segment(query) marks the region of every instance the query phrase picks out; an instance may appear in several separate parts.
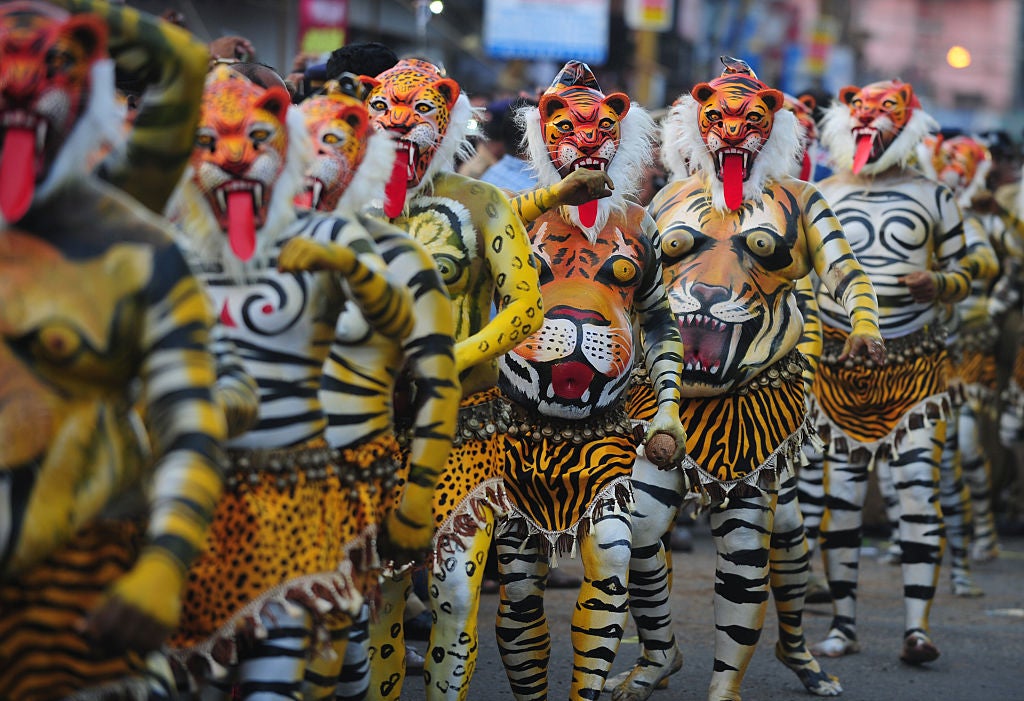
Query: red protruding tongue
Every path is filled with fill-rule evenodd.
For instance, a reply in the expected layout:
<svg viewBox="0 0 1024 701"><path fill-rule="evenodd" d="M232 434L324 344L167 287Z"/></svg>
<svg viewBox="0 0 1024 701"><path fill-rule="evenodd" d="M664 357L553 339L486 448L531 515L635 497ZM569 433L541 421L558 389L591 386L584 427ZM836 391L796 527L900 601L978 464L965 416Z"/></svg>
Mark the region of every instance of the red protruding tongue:
<svg viewBox="0 0 1024 701"><path fill-rule="evenodd" d="M0 211L6 221L13 222L19 220L29 208L33 197L36 177L36 157L35 146L36 138L34 130L21 128L9 128L0 153Z"/></svg>
<svg viewBox="0 0 1024 701"><path fill-rule="evenodd" d="M595 374L593 370L583 363L576 361L560 363L552 367L552 387L557 396L567 399L579 399L587 391Z"/></svg>
<svg viewBox="0 0 1024 701"><path fill-rule="evenodd" d="M578 206L578 211L581 225L586 228L592 227L596 221L598 206L597 200L591 200Z"/></svg>
<svg viewBox="0 0 1024 701"><path fill-rule="evenodd" d="M863 134L857 137L856 144L856 149L852 169L854 174L858 174L868 160L872 152L873 138L870 134Z"/></svg>
<svg viewBox="0 0 1024 701"><path fill-rule="evenodd" d="M404 207L408 185L407 171L408 161L408 151L399 148L398 155L394 162L390 178L386 184L385 189L384 214L389 218L394 218L400 215Z"/></svg>
<svg viewBox="0 0 1024 701"><path fill-rule="evenodd" d="M726 154L723 159L722 176L726 206L731 210L736 210L740 208L743 197L743 156L739 154Z"/></svg>
<svg viewBox="0 0 1024 701"><path fill-rule="evenodd" d="M813 171L813 164L809 152L804 151L799 178L801 180L806 181L810 181L810 178Z"/></svg>
<svg viewBox="0 0 1024 701"><path fill-rule="evenodd" d="M313 209L313 193L312 189L305 189L294 197L294 204L298 207L308 209Z"/></svg>
<svg viewBox="0 0 1024 701"><path fill-rule="evenodd" d="M227 193L228 236L231 249L240 260L247 261L253 256L256 246L256 234L255 230L252 192L247 190L238 190Z"/></svg>

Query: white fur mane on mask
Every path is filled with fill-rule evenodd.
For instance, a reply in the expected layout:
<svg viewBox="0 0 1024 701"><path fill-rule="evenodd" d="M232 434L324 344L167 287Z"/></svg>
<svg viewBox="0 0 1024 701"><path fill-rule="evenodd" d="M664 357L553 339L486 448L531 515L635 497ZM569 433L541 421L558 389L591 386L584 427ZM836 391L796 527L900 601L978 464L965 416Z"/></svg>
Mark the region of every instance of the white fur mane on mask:
<svg viewBox="0 0 1024 701"><path fill-rule="evenodd" d="M607 173L614 186L611 196L597 200L597 216L593 227L582 227L577 206L560 206L561 217L584 232L590 241L594 241L607 222L613 212L624 213L630 198L638 193L642 184L641 178L643 173L653 162L653 149L656 139L656 124L648 112L637 103L631 102L630 109L620 122L620 139L617 150L608 165ZM523 128L529 161L537 177L539 187L548 187L560 182L562 178L551 159L546 146L540 121L539 109L531 106L522 108L516 112L516 119Z"/></svg>
<svg viewBox="0 0 1024 701"><path fill-rule="evenodd" d="M85 110L74 126L58 153L45 178L35 191L33 201L37 203L45 201L65 182L88 175L88 167L96 160L92 157L101 147L109 147L114 151L125 142L125 133L123 129L125 115L124 110L117 102L114 75L114 62L109 59L99 59L90 67L90 90Z"/></svg>
<svg viewBox="0 0 1024 701"><path fill-rule="evenodd" d="M905 126L877 161L866 163L860 171L859 175L873 175L881 173L895 166L905 167L912 162L916 155L916 147L929 133L940 130L938 122L921 108L915 108L912 115ZM836 100L830 107L826 108L822 124L820 141L828 150L833 162L838 169L852 172L853 160L856 146L852 130L853 118L847 105Z"/></svg>
<svg viewBox="0 0 1024 701"><path fill-rule="evenodd" d="M387 133L374 130L369 133L364 157L357 167L348 186L337 202L334 212L340 214L351 214L356 213L369 206L382 206L385 186L391 174L393 164L396 157L395 143Z"/></svg>
<svg viewBox="0 0 1024 701"><path fill-rule="evenodd" d="M415 187L408 189L406 202L419 195L429 195L432 191L432 181L437 174L444 172L454 172L457 161L462 161L472 157L475 153L475 149L468 136L470 121L475 117L480 118L483 109L473 107L465 93L460 93L451 111L448 127L422 178Z"/></svg>
<svg viewBox="0 0 1024 701"><path fill-rule="evenodd" d="M714 158L701 137L699 126L699 103L687 93L678 99L666 117L662 128L661 157L673 180L685 179L692 173L701 172L712 197L712 206L723 211L727 210L723 185L716 175ZM780 109L775 113L772 129L764 145L754 158L749 177L743 182L743 200L758 198L768 181L790 174L801 150L801 130L796 116L790 110Z"/></svg>
<svg viewBox="0 0 1024 701"><path fill-rule="evenodd" d="M305 175L313 161L314 151L312 141L301 110L293 105L288 108L285 127L287 131L287 153L283 170L275 181L265 223L256 233L256 250L248 262L239 260L231 250L227 235L223 232L209 203L192 179L195 170L191 165L186 169L166 209L166 215L175 225L178 243L205 261L220 261L228 275L240 282L251 278L252 274L267 266L269 252L297 215L294 199L304 185Z"/></svg>

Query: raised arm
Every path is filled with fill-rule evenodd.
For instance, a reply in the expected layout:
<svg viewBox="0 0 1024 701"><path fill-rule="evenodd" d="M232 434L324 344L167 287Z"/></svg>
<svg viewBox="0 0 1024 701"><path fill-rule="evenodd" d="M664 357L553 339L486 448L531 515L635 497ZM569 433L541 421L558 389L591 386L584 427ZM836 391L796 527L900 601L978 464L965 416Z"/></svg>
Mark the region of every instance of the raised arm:
<svg viewBox="0 0 1024 701"><path fill-rule="evenodd" d="M579 205L589 201L609 196L614 189L614 185L608 175L602 171L579 169L574 171L552 186L543 187L511 197L510 201L514 210L524 225L529 224L551 209L564 205Z"/></svg>
<svg viewBox="0 0 1024 701"><path fill-rule="evenodd" d="M72 12L90 12L102 16L109 29L109 52L119 69L132 76L144 87L143 97L127 142L108 156L98 167L99 176L125 191L154 212L161 213L178 182L193 149L205 75L210 61L207 47L187 31L169 22L124 5L98 0L50 0Z"/></svg>

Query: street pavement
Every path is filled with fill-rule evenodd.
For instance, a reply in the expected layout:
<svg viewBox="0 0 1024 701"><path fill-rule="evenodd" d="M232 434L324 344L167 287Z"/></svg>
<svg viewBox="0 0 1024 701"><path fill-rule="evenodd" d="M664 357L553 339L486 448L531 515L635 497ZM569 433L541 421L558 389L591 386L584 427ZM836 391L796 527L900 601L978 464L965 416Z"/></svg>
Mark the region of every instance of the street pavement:
<svg viewBox="0 0 1024 701"><path fill-rule="evenodd" d="M992 562L973 564L975 581L987 594L972 600L952 596L947 566L942 567L939 591L931 612L931 635L942 654L937 661L921 667L906 666L898 660L904 627L899 568L877 560L887 543L866 537L862 550L857 630L863 650L858 654L822 662L826 670L841 679L844 701L1024 701L1024 536L1001 537L1002 557ZM675 575L672 597L674 627L685 661L682 670L671 678L669 689L654 692L651 701L705 701L713 663L713 617L714 547L705 522L694 524L693 552L674 553ZM794 674L774 659L773 648L778 638L774 611L770 603L763 634L741 689L744 701L786 701L810 698ZM495 643L494 629L497 595L483 595L480 608L480 654L468 698L472 701L513 701ZM568 698L571 669L570 619L575 602L576 590L549 590L545 598L552 638L549 696L553 701ZM831 604L808 605L804 624L809 643L826 635L831 615ZM628 669L639 652L635 629L630 621L611 674ZM415 675L406 680L401 701L418 701L425 698L422 679ZM582 576L580 561L562 558L559 565ZM427 643L414 641L421 654ZM600 696L610 701L610 690Z"/></svg>

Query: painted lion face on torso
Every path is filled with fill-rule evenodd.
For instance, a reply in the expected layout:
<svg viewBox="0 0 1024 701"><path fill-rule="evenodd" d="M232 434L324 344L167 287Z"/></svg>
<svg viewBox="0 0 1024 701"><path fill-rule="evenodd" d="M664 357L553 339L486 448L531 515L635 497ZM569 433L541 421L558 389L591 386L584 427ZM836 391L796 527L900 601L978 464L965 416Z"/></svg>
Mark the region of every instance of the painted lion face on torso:
<svg viewBox="0 0 1024 701"><path fill-rule="evenodd" d="M499 386L522 406L537 409L541 414L566 419L582 419L610 408L626 389L634 357L634 336L629 311L633 306L633 299L654 256L646 239L630 232L641 231L642 208L632 206L626 218L607 226L592 243L584 234L551 212L538 219L531 234L535 256L540 264L540 279L546 314L541 328L500 360L501 374Z"/></svg>
<svg viewBox="0 0 1024 701"><path fill-rule="evenodd" d="M677 317L684 348L683 396L705 396L721 394L741 385L794 348L803 328L792 291L797 279L806 275L810 267L805 248L796 242L800 237L800 204L789 191L776 185L772 195L765 195L762 202L746 201L739 211L725 214L713 208L698 177L670 184L652 201L651 210L662 234L663 277L673 312Z"/></svg>
<svg viewBox="0 0 1024 701"><path fill-rule="evenodd" d="M456 82L442 76L433 64L417 60L404 60L375 78L362 77L369 90L366 101L371 118L378 129L392 132L397 139L398 160L407 166L405 171L407 187L414 187L422 181L438 147L447 132L453 107L460 94L460 88Z"/></svg>
<svg viewBox="0 0 1024 701"><path fill-rule="evenodd" d="M106 51L106 28L97 18L84 14L72 15L44 3L30 2L10 2L0 9L0 109L2 141L0 168L0 209L5 220L16 221L22 217L31 203L36 185L43 181L70 133L84 111L89 90L90 68Z"/></svg>
<svg viewBox="0 0 1024 701"><path fill-rule="evenodd" d="M307 175L306 190L301 203L319 210L329 212L334 210L366 154L369 118L365 105L360 98L342 91L333 81L326 86L326 94L304 100L300 106L316 149L315 161Z"/></svg>
<svg viewBox="0 0 1024 701"><path fill-rule="evenodd" d="M885 152L909 122L914 110L920 106L910 85L897 80L873 83L863 87L849 86L839 90L839 100L850 109L850 125L856 145L853 168L854 173L859 172L863 165L877 161Z"/></svg>
<svg viewBox="0 0 1024 701"><path fill-rule="evenodd" d="M243 260L249 260L255 249L255 234L266 222L275 184L284 168L288 150L286 116L290 100L288 92L279 87L261 88L225 66L218 66L208 77L196 142L190 162L193 171L192 180L209 205L221 230L226 233L234 253Z"/></svg>

